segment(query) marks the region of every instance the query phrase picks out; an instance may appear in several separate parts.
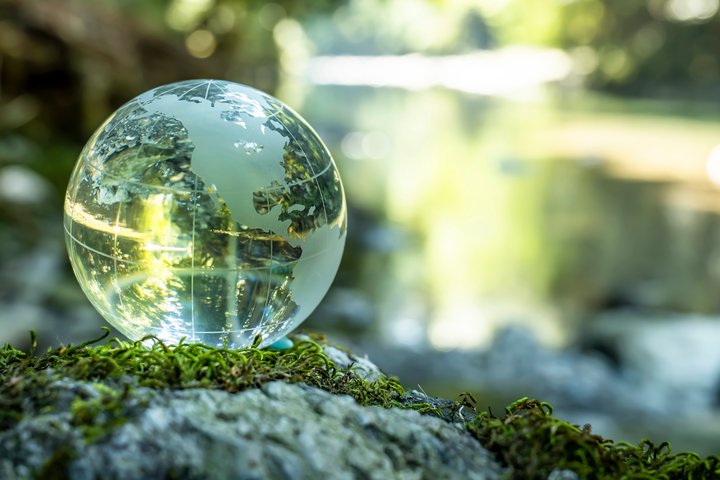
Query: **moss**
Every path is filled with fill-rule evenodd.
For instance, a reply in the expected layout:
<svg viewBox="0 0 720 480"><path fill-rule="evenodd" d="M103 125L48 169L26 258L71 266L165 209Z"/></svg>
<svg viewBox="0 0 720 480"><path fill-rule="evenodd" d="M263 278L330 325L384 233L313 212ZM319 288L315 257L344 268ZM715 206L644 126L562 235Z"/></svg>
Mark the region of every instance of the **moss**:
<svg viewBox="0 0 720 480"><path fill-rule="evenodd" d="M56 389L48 388L52 382L67 378L90 383L90 391L77 392L70 402L71 423L87 444L101 441L131 417L135 409L144 407L142 396L132 394L134 386L165 389L208 388L235 392L258 387L265 383L277 380L311 385L333 393L350 395L363 405L393 406L404 392L399 383L392 378L382 377L376 382L365 381L350 368L340 368L326 356L321 345L323 338L315 335L314 340L295 337L293 348L283 351L259 349L259 338L253 347L239 350L222 349L196 344L167 345L152 335L134 343L113 339L101 345L95 345L110 335L107 329L102 337L80 345L51 349L41 355L36 354L36 341L33 333L31 352L24 352L6 344L0 352L0 433L16 424L26 415L36 415L53 411L61 403ZM34 473L36 478L68 478L70 465L78 454L72 445L63 445L54 451L41 470Z"/></svg>
<svg viewBox="0 0 720 480"><path fill-rule="evenodd" d="M130 397L130 390L127 386L120 391L116 391L101 384L96 384L95 387L99 395L90 399L75 398L70 405L70 411L72 415L72 425L77 426L87 442L92 443L102 438L114 429L127 421L127 402Z"/></svg>
<svg viewBox="0 0 720 480"><path fill-rule="evenodd" d="M111 340L101 345L96 345L107 337L108 331L102 337L81 345L52 349L41 355L16 349L7 345L0 352L0 432L13 426L25 416L46 412L56 407L58 395L47 387L51 382L64 378L91 382L92 393L78 394L71 401L72 424L81 432L86 442L99 441L115 428L124 423L134 408L143 408L143 400L132 395L133 385L159 389L208 388L235 392L258 387L267 382L278 380L311 385L333 393L350 395L363 405L407 408L460 423L508 469L508 478L545 479L553 469L569 469L586 479L701 479L720 478L720 457L712 456L704 459L693 453L672 453L667 442L656 445L646 440L637 445L612 442L592 433L589 426L579 427L553 417L550 405L536 400L522 399L509 406L502 417L479 411L472 395L464 394L455 402L405 392L395 379L384 377L375 382L366 381L353 372L352 367L340 368L324 354L322 337L294 338L295 346L286 351L260 350L258 341L253 347L239 350L219 349L200 344L167 345L152 336L137 342ZM46 472L65 473L75 454L70 447L65 446L56 451L46 464Z"/></svg>
<svg viewBox="0 0 720 480"><path fill-rule="evenodd" d="M552 416L552 408L548 403L522 398L508 407L503 417L497 417L487 412L480 413L475 419L467 424L467 429L509 469L511 478L545 480L553 469L571 469L584 479L611 480L639 479L656 480L691 479L711 479L720 478L720 457L714 456L704 459L689 451L672 455L670 445L666 442L656 445L645 439L638 445L614 442L592 433L590 424L581 428L556 418Z"/></svg>
<svg viewBox="0 0 720 480"><path fill-rule="evenodd" d="M102 345L93 345L107 338L108 331L101 337L80 345L48 350L44 355L36 355L33 350L24 352L7 345L0 350L0 380L4 387L0 391L0 432L18 422L26 412L40 412L52 407L56 399L52 391L45 387L54 380L65 378L94 382L99 395L95 399L75 399L70 408L76 425L92 427L117 425L127 391L123 393L112 387L114 380L130 377L136 385L158 389L208 388L235 392L258 387L265 383L280 380L290 383L304 383L333 393L350 395L363 405L393 406L404 392L399 383L392 378L382 377L376 382L365 381L353 372L352 367L341 369L324 354L320 336L314 340L295 338L293 348L283 351L258 349L259 341L249 348L237 350L216 348L201 344L180 344L170 347L152 335L136 342L127 342L114 339ZM86 432L90 437L97 438L99 432Z"/></svg>

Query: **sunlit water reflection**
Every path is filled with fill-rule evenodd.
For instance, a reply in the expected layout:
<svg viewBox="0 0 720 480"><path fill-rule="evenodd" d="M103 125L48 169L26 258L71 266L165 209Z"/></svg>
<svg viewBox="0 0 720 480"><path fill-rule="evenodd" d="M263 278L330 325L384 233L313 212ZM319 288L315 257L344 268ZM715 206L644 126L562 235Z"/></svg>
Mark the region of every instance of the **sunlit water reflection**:
<svg viewBox="0 0 720 480"><path fill-rule="evenodd" d="M329 144L345 181L350 210L348 245L335 285L308 325L358 344L387 370L435 395L451 396L460 391L474 391L484 404L499 408L520 395L534 395L555 403L559 416L581 424L591 422L597 432L610 438L635 442L644 437L671 441L675 447L713 454L720 446L716 433L720 373L709 338L714 338L720 304L720 202L715 184L720 117L710 109L664 103L620 100L553 89L532 101L474 95L443 88L418 90L325 85L309 87L296 103ZM526 345L498 341L497 332L510 325L526 328L545 346L569 346L563 353L543 353ZM680 378L705 386L688 388L673 383L667 364ZM485 353L439 353L433 350L486 348Z"/></svg>
<svg viewBox="0 0 720 480"><path fill-rule="evenodd" d="M692 312L714 312L720 309L720 251L714 246L720 233L717 213L720 203L706 170L708 155L719 140L716 118L690 118L675 106L613 101L586 96L575 99L548 94L530 103L472 95L444 89L411 90L342 86L317 86L307 89L301 109L330 144L345 179L351 214L351 244L335 287L353 289L373 306L370 320L375 337L390 343L427 344L437 347L474 347L486 344L500 325L521 324L531 328L544 344L562 344L575 336L592 313L620 304Z"/></svg>

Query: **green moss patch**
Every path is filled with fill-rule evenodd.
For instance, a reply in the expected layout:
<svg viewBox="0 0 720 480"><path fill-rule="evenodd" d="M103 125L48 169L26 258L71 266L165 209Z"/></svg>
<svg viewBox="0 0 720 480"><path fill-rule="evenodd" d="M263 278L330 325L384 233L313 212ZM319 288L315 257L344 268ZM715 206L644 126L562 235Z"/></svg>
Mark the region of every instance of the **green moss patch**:
<svg viewBox="0 0 720 480"><path fill-rule="evenodd" d="M613 480L645 479L650 480L667 480L682 479L695 480L720 478L720 457L714 456L704 459L691 452L672 454L670 446L667 442L656 445L645 439L638 446L625 443L615 443L592 433L590 425L579 427L563 421L552 416L552 407L546 403L525 398L510 405L502 417L496 417L487 412L483 412L467 425L468 430L503 464L509 467L512 478L545 480L553 469L570 469L584 479Z"/></svg>
<svg viewBox="0 0 720 480"><path fill-rule="evenodd" d="M295 337L293 348L283 351L259 349L259 342L249 348L237 350L215 348L200 344L167 345L155 337L148 337L134 343L114 339L99 345L108 335L107 330L102 337L81 345L52 349L40 355L33 350L25 352L6 345L0 353L0 432L15 426L25 415L40 415L55 408L58 403L57 392L47 387L53 382L67 378L86 382L92 394L80 392L68 403L73 422L88 443L97 441L124 422L134 408L144 408L142 396L133 395L133 388L170 389L205 388L238 392L278 380L290 383L303 383L337 394L350 395L363 405L407 408L460 423L508 469L508 478L545 479L555 469L569 469L586 479L705 479L720 478L720 456L703 457L687 452L673 454L667 442L656 445L646 440L636 445L612 442L592 433L589 426L579 427L555 418L549 404L524 398L509 406L501 418L479 410L472 396L463 393L457 402L429 398L414 392L406 393L396 379L380 376L377 381L367 381L355 372L352 365L341 369L324 353L322 337ZM64 463L70 457L59 451Z"/></svg>
<svg viewBox="0 0 720 480"><path fill-rule="evenodd" d="M113 339L102 345L94 345L110 335L107 330L102 337L79 345L49 350L40 356L32 352L24 352L7 345L0 350L0 381L4 387L0 391L0 432L18 422L27 410L39 412L53 404L52 393L45 388L52 381L65 378L96 383L102 397L90 401L76 400L71 409L82 424L88 423L96 417L98 412L111 410L123 402L123 394L102 386L113 385L113 380L130 377L139 386L160 389L208 388L237 392L277 380L293 383L304 383L333 393L350 395L363 405L393 406L404 390L396 380L384 376L375 382L367 382L354 373L352 367L341 369L325 355L318 336L315 340L294 338L295 346L283 352L258 348L259 340L253 347L237 350L216 348L201 344L189 344L167 345L155 337L147 337L136 342L129 342Z"/></svg>

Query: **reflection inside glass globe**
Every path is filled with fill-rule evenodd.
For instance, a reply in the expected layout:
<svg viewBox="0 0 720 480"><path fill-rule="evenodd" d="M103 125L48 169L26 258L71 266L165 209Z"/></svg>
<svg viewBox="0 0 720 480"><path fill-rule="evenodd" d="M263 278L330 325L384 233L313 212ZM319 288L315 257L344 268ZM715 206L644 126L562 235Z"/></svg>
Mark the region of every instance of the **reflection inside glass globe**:
<svg viewBox="0 0 720 480"><path fill-rule="evenodd" d="M343 189L336 166L323 143L302 118L278 100L246 86L218 80L193 80L162 86L138 96L117 110L93 135L82 152L71 177L65 200L65 229L69 256L78 280L91 302L109 322L133 340L152 334L172 343L184 338L220 346L240 347L250 345L258 334L263 336L263 345L269 345L293 329L311 313L327 291L338 268L346 237L346 210Z"/></svg>

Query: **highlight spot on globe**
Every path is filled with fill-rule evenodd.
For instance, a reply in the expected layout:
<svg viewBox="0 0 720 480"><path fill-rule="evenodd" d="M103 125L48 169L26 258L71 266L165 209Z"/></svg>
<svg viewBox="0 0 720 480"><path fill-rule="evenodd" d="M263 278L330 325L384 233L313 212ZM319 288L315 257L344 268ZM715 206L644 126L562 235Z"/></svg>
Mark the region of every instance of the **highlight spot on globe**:
<svg viewBox="0 0 720 480"><path fill-rule="evenodd" d="M190 80L157 87L132 99L112 114L87 142L72 173L66 194L64 223L66 243L73 270L88 299L108 322L134 341L150 334L172 344L185 340L233 348L249 347L260 334L263 347L277 342L306 319L324 297L338 269L346 238L346 203L339 172L326 146L301 116L275 98L245 85L219 80Z"/></svg>

